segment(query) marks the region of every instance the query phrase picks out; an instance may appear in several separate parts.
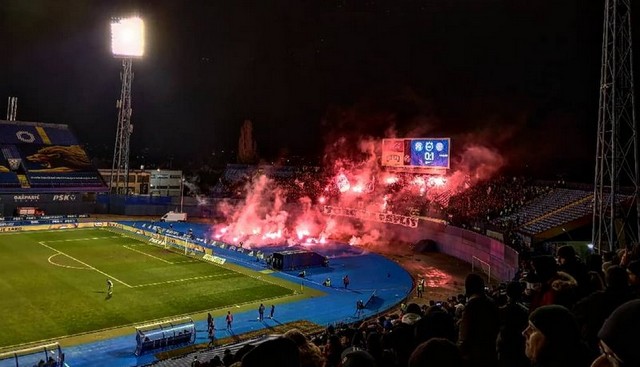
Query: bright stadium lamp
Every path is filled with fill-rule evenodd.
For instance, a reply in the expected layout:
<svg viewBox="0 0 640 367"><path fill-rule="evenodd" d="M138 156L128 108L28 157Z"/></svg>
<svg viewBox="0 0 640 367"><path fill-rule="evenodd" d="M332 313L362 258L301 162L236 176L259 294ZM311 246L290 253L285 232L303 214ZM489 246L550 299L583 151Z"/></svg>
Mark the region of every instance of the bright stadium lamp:
<svg viewBox="0 0 640 367"><path fill-rule="evenodd" d="M111 24L112 48L112 52L114 56L123 57L141 57L144 53L144 23L142 19L138 17L132 17L130 18L126 18L114 20Z"/></svg>
<svg viewBox="0 0 640 367"><path fill-rule="evenodd" d="M122 59L123 70L121 74L122 85L120 98L117 103L118 111L118 121L111 176L109 185L111 193L122 193L126 195L129 193L129 144L133 126L131 122L132 109L131 100L131 86L133 78L132 63L133 58L138 58L144 55L144 21L135 15L134 17L114 19L111 24L112 52L115 57ZM122 181L123 187L119 188Z"/></svg>

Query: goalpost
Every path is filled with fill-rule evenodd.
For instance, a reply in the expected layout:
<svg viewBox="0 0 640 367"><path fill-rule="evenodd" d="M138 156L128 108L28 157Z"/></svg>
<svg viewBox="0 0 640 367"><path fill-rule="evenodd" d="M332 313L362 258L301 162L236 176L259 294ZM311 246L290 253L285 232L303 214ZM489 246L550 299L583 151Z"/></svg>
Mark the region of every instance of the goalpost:
<svg viewBox="0 0 640 367"><path fill-rule="evenodd" d="M475 256L472 256L471 263L471 272L475 274L476 270L480 272L485 274L487 277L487 284L491 284L491 265Z"/></svg>

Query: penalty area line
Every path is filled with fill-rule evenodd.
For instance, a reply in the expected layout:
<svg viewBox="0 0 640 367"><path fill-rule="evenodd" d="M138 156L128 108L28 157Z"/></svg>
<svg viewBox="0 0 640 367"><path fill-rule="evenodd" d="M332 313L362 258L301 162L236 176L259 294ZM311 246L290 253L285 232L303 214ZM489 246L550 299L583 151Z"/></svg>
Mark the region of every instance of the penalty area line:
<svg viewBox="0 0 640 367"><path fill-rule="evenodd" d="M133 288L132 286L106 273L101 271L98 269L71 256L65 253L45 244L44 242L40 241L39 244L51 250L68 257L69 258L85 266L90 269L95 271L103 275L120 283L129 288Z"/></svg>
<svg viewBox="0 0 640 367"><path fill-rule="evenodd" d="M155 259L166 263L169 264L173 265L175 263L166 260L147 253L139 250L137 250L126 245L122 245L123 247L135 252Z"/></svg>
<svg viewBox="0 0 640 367"><path fill-rule="evenodd" d="M137 288L150 286L154 286L167 284L183 282L194 280L199 280L208 279L212 278L225 276L233 274L232 272L228 272L230 273L225 273L214 275L202 276L187 278L171 280L160 282L142 284L131 287L133 288Z"/></svg>

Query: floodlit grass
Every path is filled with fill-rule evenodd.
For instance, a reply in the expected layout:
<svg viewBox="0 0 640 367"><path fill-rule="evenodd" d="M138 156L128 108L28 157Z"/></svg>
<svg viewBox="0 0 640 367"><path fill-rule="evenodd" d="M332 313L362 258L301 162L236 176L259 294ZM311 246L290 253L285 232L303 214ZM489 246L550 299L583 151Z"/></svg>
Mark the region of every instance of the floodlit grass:
<svg viewBox="0 0 640 367"><path fill-rule="evenodd" d="M219 266L109 231L100 229L80 229L54 232L29 232L0 234L0 308L3 312L0 318L0 348L20 344L134 324L175 316L188 314L293 294L293 290L267 281L267 275L246 271L247 275L231 270L230 266ZM114 283L113 295L108 297L106 281L109 277Z"/></svg>

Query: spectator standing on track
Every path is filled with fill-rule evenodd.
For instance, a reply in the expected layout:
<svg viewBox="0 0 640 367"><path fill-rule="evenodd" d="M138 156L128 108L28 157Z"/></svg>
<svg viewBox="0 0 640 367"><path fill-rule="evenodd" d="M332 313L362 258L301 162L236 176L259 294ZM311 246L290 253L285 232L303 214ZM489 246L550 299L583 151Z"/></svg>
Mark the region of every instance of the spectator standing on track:
<svg viewBox="0 0 640 367"><path fill-rule="evenodd" d="M270 314L269 318L272 319L273 319L275 310L275 306L273 304L271 307Z"/></svg>
<svg viewBox="0 0 640 367"><path fill-rule="evenodd" d="M350 281L348 274L343 277L343 282L345 290L347 288L348 288Z"/></svg>
<svg viewBox="0 0 640 367"><path fill-rule="evenodd" d="M423 297L424 287L424 278L420 277L417 286L417 296L418 298L422 298Z"/></svg>
<svg viewBox="0 0 640 367"><path fill-rule="evenodd" d="M227 330L231 331L230 330L232 329L233 315L229 310L226 316Z"/></svg>
<svg viewBox="0 0 640 367"><path fill-rule="evenodd" d="M208 328L208 337L210 341L208 345L209 348L213 348L215 345L215 329L213 325L214 324L210 324Z"/></svg>
<svg viewBox="0 0 640 367"><path fill-rule="evenodd" d="M213 325L213 318L211 314L212 313L208 313L207 318L207 322L208 328L211 328Z"/></svg>
<svg viewBox="0 0 640 367"><path fill-rule="evenodd" d="M259 313L259 320L262 321L264 320L264 316L265 306L261 303L258 309Z"/></svg>

